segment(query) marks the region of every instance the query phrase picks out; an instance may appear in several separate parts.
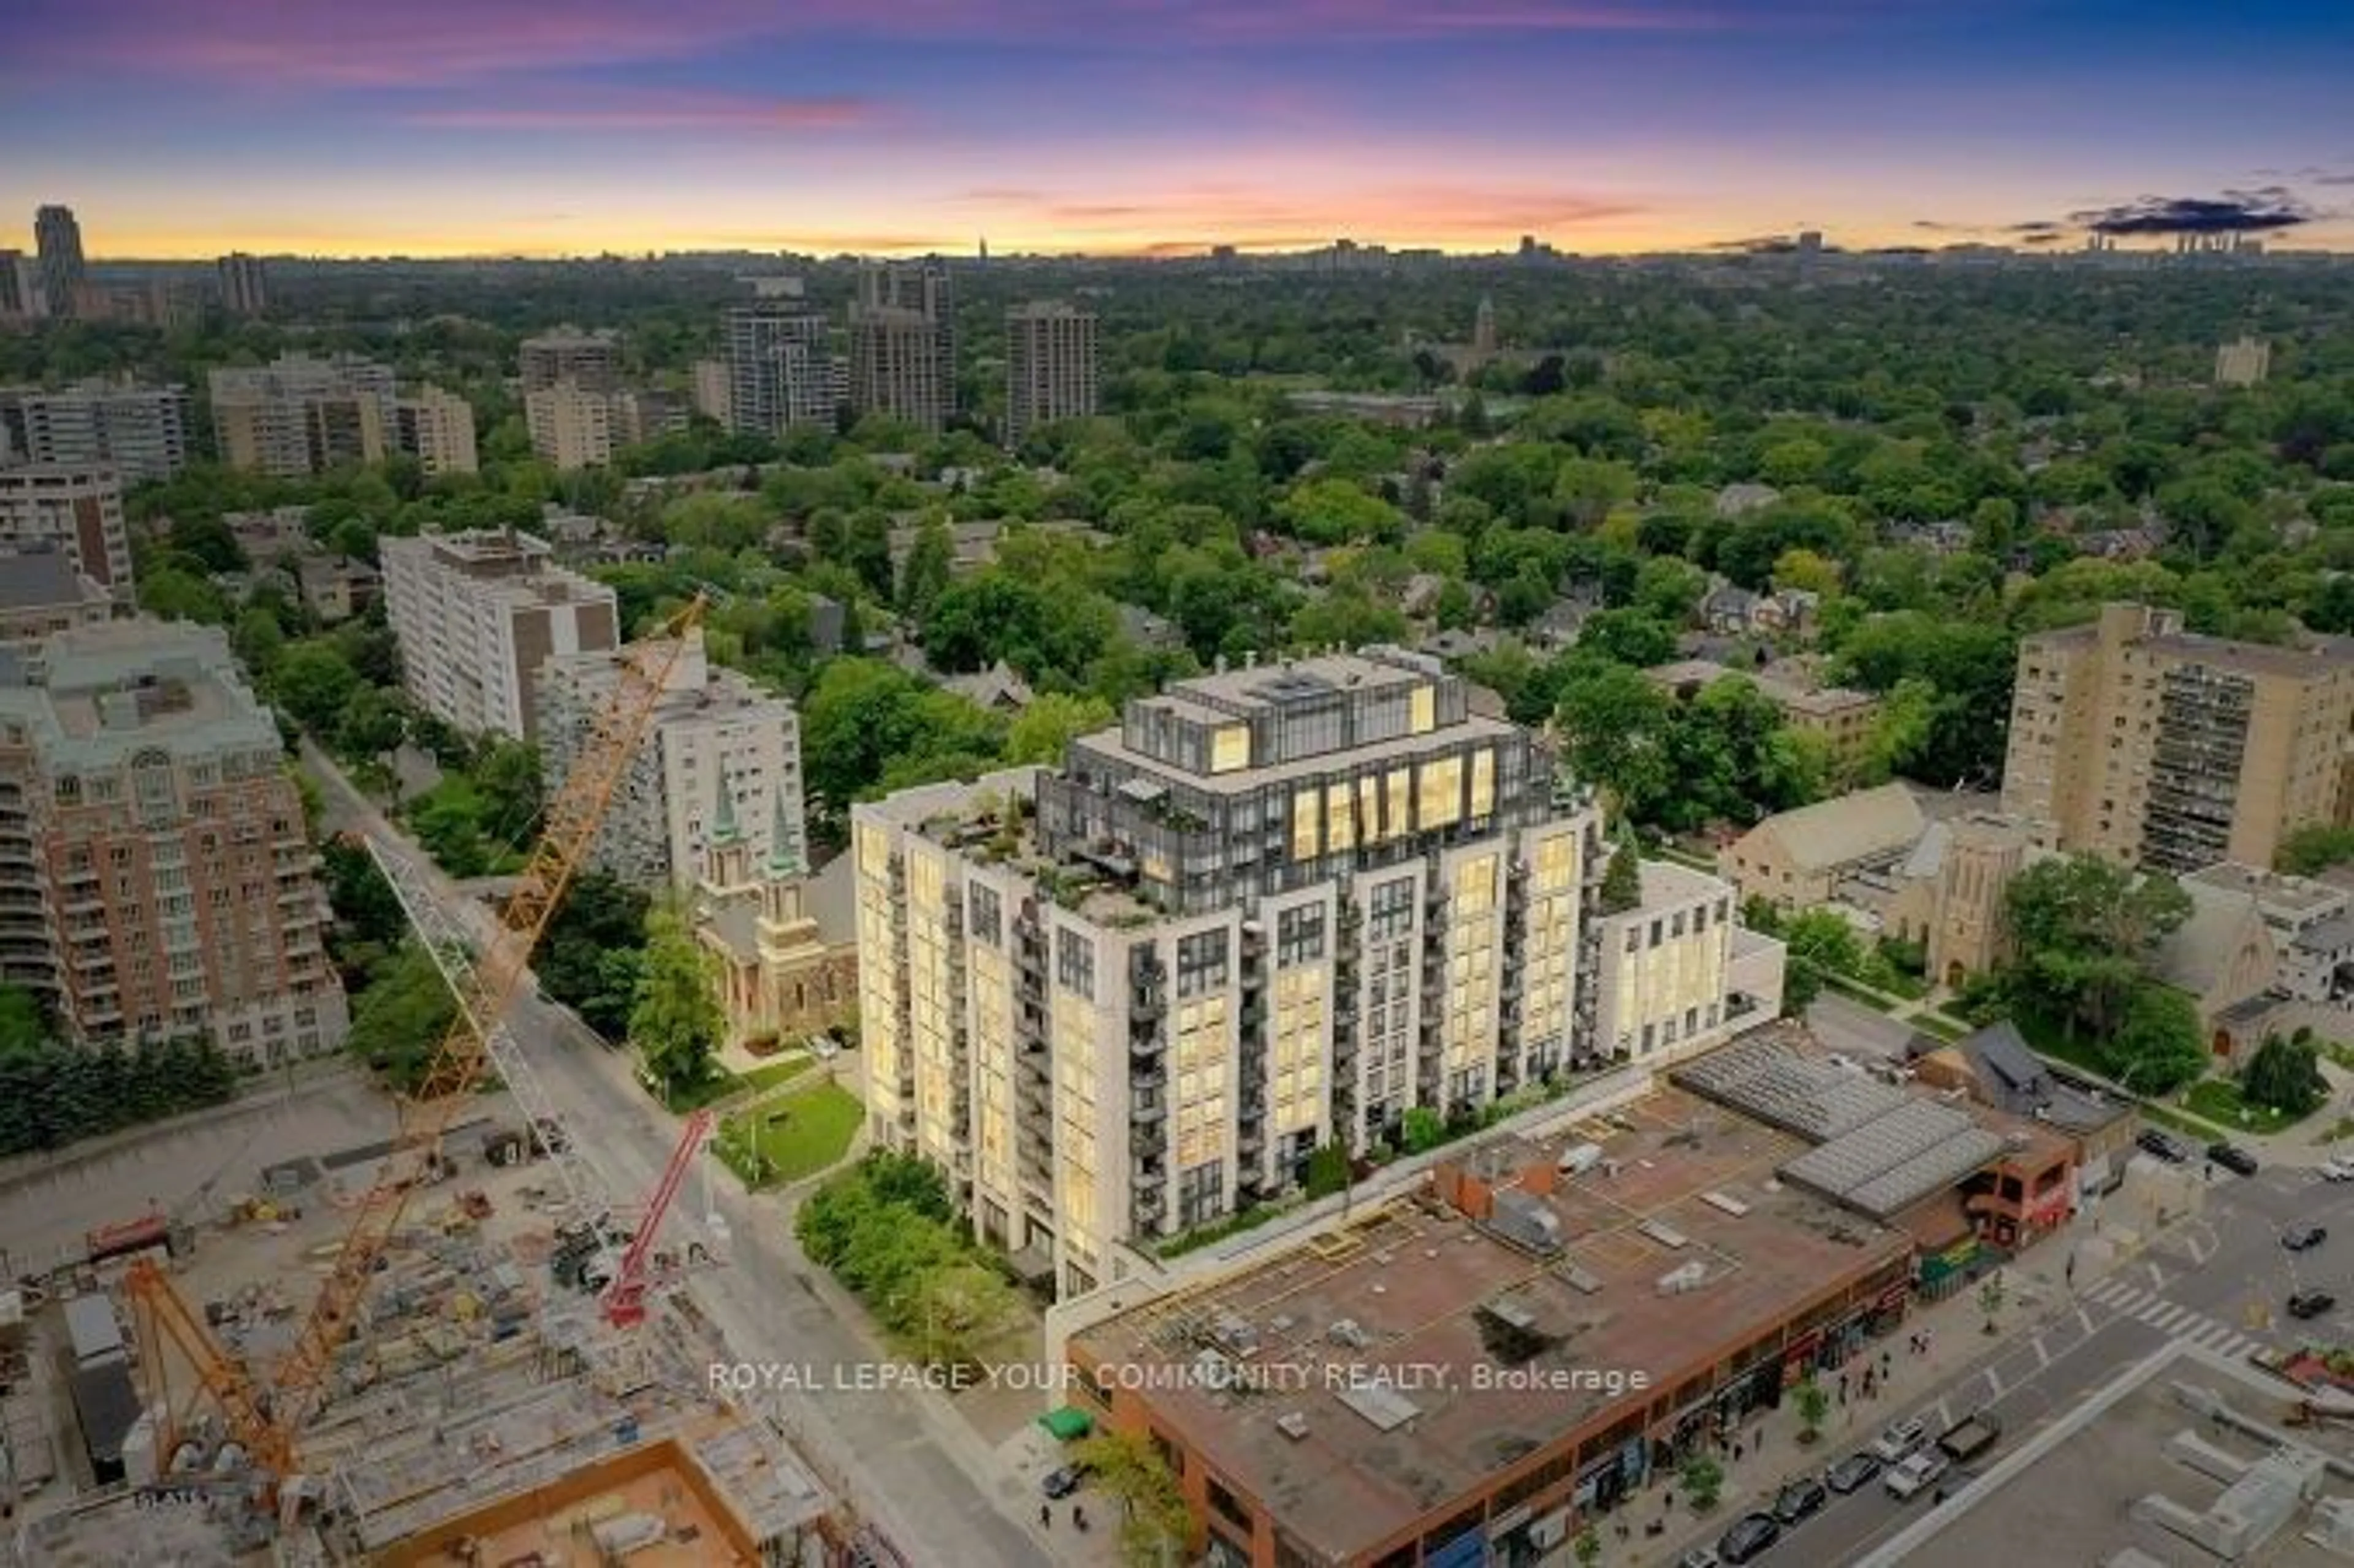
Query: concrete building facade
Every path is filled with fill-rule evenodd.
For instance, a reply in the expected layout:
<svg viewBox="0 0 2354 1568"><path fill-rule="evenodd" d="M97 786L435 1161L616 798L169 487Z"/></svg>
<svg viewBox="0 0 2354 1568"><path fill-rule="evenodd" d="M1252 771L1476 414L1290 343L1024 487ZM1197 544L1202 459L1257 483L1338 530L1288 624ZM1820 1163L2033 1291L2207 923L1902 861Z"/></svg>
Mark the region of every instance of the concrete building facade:
<svg viewBox="0 0 2354 1568"><path fill-rule="evenodd" d="M612 589L554 564L546 541L520 533L471 533L382 540L381 552L388 620L400 652L405 689L426 710L469 735L491 731L525 743L535 739L536 674L550 656L616 649L620 642L618 602Z"/></svg>
<svg viewBox="0 0 2354 1568"><path fill-rule="evenodd" d="M180 385L154 387L90 379L65 388L0 387L0 465L10 461L111 466L127 481L168 479L181 472L187 461L187 393Z"/></svg>
<svg viewBox="0 0 2354 1568"><path fill-rule="evenodd" d="M824 317L797 294L785 294L728 308L723 320L727 376L726 418L736 433L778 435L795 428L832 429L840 402L834 382L830 328Z"/></svg>
<svg viewBox="0 0 2354 1568"><path fill-rule="evenodd" d="M0 321L21 323L40 319L48 315L48 302L43 293L37 259L16 249L0 249Z"/></svg>
<svg viewBox="0 0 2354 1568"><path fill-rule="evenodd" d="M849 858L839 856L826 874L813 878L790 849L757 858L733 816L729 785L722 780L703 867L694 885L692 905L696 939L716 965L729 1041L757 1052L822 1034L854 1017L857 999L855 931ZM791 833L780 816L771 826L770 842L786 844Z"/></svg>
<svg viewBox="0 0 2354 1568"><path fill-rule="evenodd" d="M1641 900L1635 907L1600 917L1596 1038L1606 1055L1663 1065L1711 1048L1739 1030L1776 1017L1782 991L1777 972L1767 995L1748 994L1734 983L1735 941L1746 937L1750 947L1777 947L1739 930L1736 889L1725 880L1665 862L1647 861L1640 865Z"/></svg>
<svg viewBox="0 0 2354 1568"><path fill-rule="evenodd" d="M753 864L777 862L805 870L809 863L797 710L788 698L765 691L737 672L710 664L698 629L676 658L647 732L613 798L593 853L593 864L625 882L645 889L685 888L705 873L718 821L724 816ZM552 656L537 672L540 751L551 789L568 774L589 732L590 722L613 694L621 677L613 652L591 652Z"/></svg>
<svg viewBox="0 0 2354 1568"><path fill-rule="evenodd" d="M2271 344L2265 340L2243 336L2234 341L2220 345L2216 356L2214 381L2220 387L2249 387L2260 385L2268 378Z"/></svg>
<svg viewBox="0 0 2354 1568"><path fill-rule="evenodd" d="M1058 420L1093 417L1099 408L1097 322L1095 314L1058 302L1018 305L1008 310L1006 323L1007 389L1004 437L1007 446L1014 447L1035 427Z"/></svg>
<svg viewBox="0 0 2354 1568"><path fill-rule="evenodd" d="M927 433L939 431L956 409L956 339L951 287L947 270L937 262L874 264L862 270L850 313L849 402L858 415L878 414L904 421Z"/></svg>
<svg viewBox="0 0 2354 1568"><path fill-rule="evenodd" d="M217 368L207 373L218 453L227 467L286 478L304 477L345 466L382 462L392 449L396 392L394 374L389 366L345 355L326 361L290 354L261 368Z"/></svg>
<svg viewBox="0 0 2354 1568"><path fill-rule="evenodd" d="M2349 737L2354 737L2354 641L2320 638L2294 648L2246 643L2187 633L2175 611L2122 603L2105 607L2096 624L2042 633L2021 641L2002 794L2006 811L2045 823L2050 847L2099 853L2122 863L2180 874L2224 861L2268 866L2283 839L2302 827L2346 821Z"/></svg>
<svg viewBox="0 0 2354 1568"><path fill-rule="evenodd" d="M1314 1148L1395 1141L1410 1108L1462 1114L1596 1054L1591 909L1601 873L1596 813L1557 797L1550 758L1527 731L1469 714L1463 683L1414 654L1380 649L1190 679L1129 705L1120 728L1074 741L1060 770L1016 769L968 785L929 786L854 809L863 1052L874 1137L948 1169L977 1229L1066 1294L1095 1287L1122 1242L1179 1234L1298 1184Z"/></svg>
<svg viewBox="0 0 2354 1568"><path fill-rule="evenodd" d="M398 450L416 458L428 476L479 471L473 411L466 398L428 385L411 396L397 399L394 406L395 443Z"/></svg>
<svg viewBox="0 0 2354 1568"><path fill-rule="evenodd" d="M518 362L522 388L526 395L567 381L590 392L610 392L620 388L621 373L621 348L618 334L610 331L588 332L567 325L522 341L518 348Z"/></svg>
<svg viewBox="0 0 2354 1568"><path fill-rule="evenodd" d="M78 313L81 293L87 280L87 270L79 225L70 208L56 204L37 208L35 228L40 288L49 314L67 317Z"/></svg>
<svg viewBox="0 0 2354 1568"><path fill-rule="evenodd" d="M234 252L221 257L217 264L223 307L232 316L249 317L263 314L269 305L266 270L260 258L245 253Z"/></svg>
<svg viewBox="0 0 2354 1568"><path fill-rule="evenodd" d="M0 470L0 554L21 554L51 547L62 552L77 572L94 579L127 608L133 599L133 571L120 482L111 468L54 464L32 464Z"/></svg>
<svg viewBox="0 0 2354 1568"><path fill-rule="evenodd" d="M525 399L527 429L535 455L561 471L608 465L613 451L613 395L567 379L525 392Z"/></svg>
<svg viewBox="0 0 2354 1568"><path fill-rule="evenodd" d="M143 620L78 628L51 638L27 659L9 661L0 689L0 977L39 993L78 1044L204 1034L234 1057L262 1065L335 1050L348 1029L346 1001L323 941L330 915L274 719L244 685L220 630Z"/></svg>

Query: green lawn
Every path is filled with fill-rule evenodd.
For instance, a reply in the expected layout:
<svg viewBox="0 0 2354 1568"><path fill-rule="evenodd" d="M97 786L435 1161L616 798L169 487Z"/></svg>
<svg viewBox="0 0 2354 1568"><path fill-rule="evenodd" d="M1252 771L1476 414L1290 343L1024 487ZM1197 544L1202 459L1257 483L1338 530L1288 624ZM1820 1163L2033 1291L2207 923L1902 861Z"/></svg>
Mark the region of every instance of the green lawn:
<svg viewBox="0 0 2354 1568"><path fill-rule="evenodd" d="M686 1114L742 1094L755 1094L784 1085L807 1071L814 1059L806 1054L797 1052L783 1054L748 1074L735 1075L716 1071L698 1085L665 1099L666 1107L674 1114Z"/></svg>
<svg viewBox="0 0 2354 1568"><path fill-rule="evenodd" d="M783 1054L748 1073L738 1075L735 1081L740 1088L756 1094L785 1084L805 1073L815 1060L806 1053L791 1052Z"/></svg>
<svg viewBox="0 0 2354 1568"><path fill-rule="evenodd" d="M1959 1040L1971 1032L1970 1026L1934 1012L1920 1011L1903 1020L1921 1032L1941 1040L1951 1042Z"/></svg>
<svg viewBox="0 0 2354 1568"><path fill-rule="evenodd" d="M829 1082L794 1092L732 1118L722 1127L717 1145L721 1158L751 1185L761 1186L800 1180L832 1166L846 1153L863 1118L863 1106L852 1093Z"/></svg>
<svg viewBox="0 0 2354 1568"><path fill-rule="evenodd" d="M2188 1092L2187 1109L2224 1128L2261 1134L2276 1133L2304 1118L2287 1115L2271 1107L2254 1105L2244 1100L2237 1084L2228 1079L2210 1078L2192 1086Z"/></svg>

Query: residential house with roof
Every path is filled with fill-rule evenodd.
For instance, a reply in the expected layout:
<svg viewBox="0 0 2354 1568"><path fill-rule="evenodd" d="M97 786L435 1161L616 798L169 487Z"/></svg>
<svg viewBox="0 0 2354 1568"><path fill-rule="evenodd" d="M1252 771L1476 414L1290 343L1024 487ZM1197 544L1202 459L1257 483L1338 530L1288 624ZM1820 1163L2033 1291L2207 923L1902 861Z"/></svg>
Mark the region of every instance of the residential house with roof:
<svg viewBox="0 0 2354 1568"><path fill-rule="evenodd" d="M1787 669L1796 675L1797 661L1757 672L1736 670L1708 660L1685 659L1646 670L1647 680L1685 701L1720 681L1735 676L1746 680L1774 705L1787 726L1819 738L1836 774L1846 776L1864 762L1881 708L1880 699L1870 694L1843 687L1826 687L1782 673Z"/></svg>
<svg viewBox="0 0 2354 1568"><path fill-rule="evenodd" d="M2339 1002L2354 986L2354 891L2317 879L2271 872L2225 862L2183 876L2181 883L2251 895L2274 937L2279 961L2274 987L2296 1001L2317 1003Z"/></svg>
<svg viewBox="0 0 2354 1568"><path fill-rule="evenodd" d="M1035 691L1002 658L985 672L949 677L942 683L945 688L993 713L1013 714L1027 709L1035 700Z"/></svg>
<svg viewBox="0 0 2354 1568"><path fill-rule="evenodd" d="M1963 1088L1979 1104L2017 1118L2041 1123L2073 1144L2080 1203L2121 1186L2140 1122L2132 1101L2052 1067L2030 1046L2012 1022L2005 1020L1950 1043L1917 1034L1908 1047L1908 1063L1923 1083L1940 1088Z"/></svg>

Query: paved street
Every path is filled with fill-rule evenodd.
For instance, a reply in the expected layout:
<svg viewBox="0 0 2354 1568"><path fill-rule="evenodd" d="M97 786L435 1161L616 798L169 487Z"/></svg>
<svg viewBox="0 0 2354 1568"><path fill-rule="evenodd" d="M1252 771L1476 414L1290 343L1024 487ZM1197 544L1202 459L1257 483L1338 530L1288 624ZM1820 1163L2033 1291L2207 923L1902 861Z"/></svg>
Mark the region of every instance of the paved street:
<svg viewBox="0 0 2354 1568"><path fill-rule="evenodd" d="M1788 1408L1769 1417L1767 1459L1732 1466L1725 1502L1703 1523L1679 1509L1667 1536L1638 1539L1645 1548L1626 1560L1638 1568L1667 1563L1689 1545L1710 1543L1745 1510L1769 1504L1774 1488L1801 1470L1819 1472L1901 1416L1918 1415L1935 1431L1975 1409L1991 1410L2005 1427L1998 1458L2111 1378L2175 1339L2235 1357L2297 1337L2354 1338L2354 1311L2348 1306L2309 1325L2294 1325L2280 1309L2290 1289L2317 1284L2354 1306L2354 1184L2330 1185L2307 1170L2277 1167L2247 1180L2218 1173L2188 1219L2177 1220L2152 1244L2071 1285L2066 1273L2072 1251L2084 1265L2105 1250L2089 1218L2005 1272L2010 1298L2000 1313L2003 1333L1986 1338L1973 1292L1916 1313L1911 1328L1930 1326L1934 1347L1926 1364L1909 1355L1903 1332L1892 1346L1894 1393L1833 1409L1824 1441L1810 1452L1796 1446L1796 1417ZM1876 1480L1788 1532L1760 1563L1832 1565L1856 1562L1935 1505L1926 1497L1899 1503ZM2147 1226L2152 1209L2131 1189L2101 1210L2103 1228ZM2290 1254L2280 1243L2281 1230L2293 1221L2322 1224L2332 1237L2309 1254ZM1634 1520L1657 1518L1657 1504L1637 1501Z"/></svg>
<svg viewBox="0 0 2354 1568"><path fill-rule="evenodd" d="M774 1200L748 1198L728 1182L709 1183L710 1200L728 1229L727 1266L695 1281L693 1297L740 1358L813 1369L818 1391L779 1390L763 1405L810 1461L896 1543L917 1568L1030 1564L1043 1555L1025 1530L999 1508L1029 1502L1011 1483L975 1480L991 1475L986 1456L936 1397L903 1388L833 1391L884 1359L830 1298L832 1288L802 1256L791 1235L789 1212ZM527 989L508 1020L585 1155L619 1204L628 1205L653 1189L676 1141L677 1125L633 1084L627 1054L608 1049L567 1012L546 1002ZM311 756L312 770L323 782L331 823L402 841L323 758ZM484 932L494 916L405 845L452 916ZM670 1222L684 1241L702 1236L703 1182L687 1187Z"/></svg>

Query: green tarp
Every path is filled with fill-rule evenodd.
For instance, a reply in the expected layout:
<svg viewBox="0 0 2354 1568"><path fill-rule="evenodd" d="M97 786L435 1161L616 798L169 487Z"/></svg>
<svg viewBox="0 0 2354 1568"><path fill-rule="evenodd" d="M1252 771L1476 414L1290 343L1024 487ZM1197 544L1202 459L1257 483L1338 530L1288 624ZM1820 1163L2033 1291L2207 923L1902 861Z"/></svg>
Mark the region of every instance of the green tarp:
<svg viewBox="0 0 2354 1568"><path fill-rule="evenodd" d="M1089 1436L1093 1423L1087 1414L1075 1407L1064 1406L1039 1417L1040 1424L1059 1441L1068 1442Z"/></svg>

